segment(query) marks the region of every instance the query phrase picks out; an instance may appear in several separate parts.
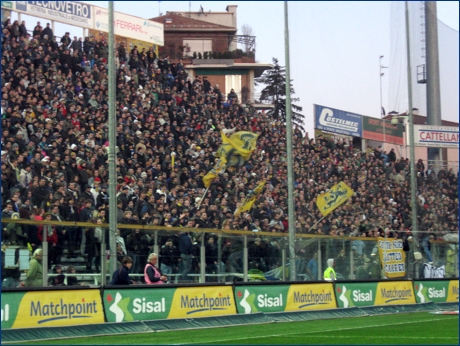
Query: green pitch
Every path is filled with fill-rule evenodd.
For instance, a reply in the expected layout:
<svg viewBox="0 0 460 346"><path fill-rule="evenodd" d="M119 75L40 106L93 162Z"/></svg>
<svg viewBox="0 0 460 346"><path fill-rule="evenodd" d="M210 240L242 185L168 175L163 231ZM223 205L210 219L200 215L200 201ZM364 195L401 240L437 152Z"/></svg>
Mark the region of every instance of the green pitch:
<svg viewBox="0 0 460 346"><path fill-rule="evenodd" d="M438 315L427 313L405 313L407 314L388 315L295 322L237 326L233 327L173 331L100 337L53 340L33 342L29 344L70 344L77 345L116 344L120 345L137 344L278 344L322 344L377 345L430 344L434 345L459 344L459 315Z"/></svg>

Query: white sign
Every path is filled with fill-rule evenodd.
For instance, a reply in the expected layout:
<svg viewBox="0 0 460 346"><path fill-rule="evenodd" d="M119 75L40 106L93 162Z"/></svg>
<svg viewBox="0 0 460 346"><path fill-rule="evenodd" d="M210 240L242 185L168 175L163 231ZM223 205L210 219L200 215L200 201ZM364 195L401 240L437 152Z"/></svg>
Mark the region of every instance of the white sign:
<svg viewBox="0 0 460 346"><path fill-rule="evenodd" d="M92 6L87 4L73 1L15 1L14 4L16 12L24 13L29 15L52 20L85 28L93 28L93 19Z"/></svg>
<svg viewBox="0 0 460 346"><path fill-rule="evenodd" d="M114 12L114 31L115 35L121 36L162 46L164 45L164 28L163 24L117 12ZM94 29L104 32L108 32L108 10L103 8L94 7Z"/></svg>
<svg viewBox="0 0 460 346"><path fill-rule="evenodd" d="M445 276L445 266L438 267L434 267L433 265L426 263L424 263L424 269L423 267L424 273L424 278L444 278Z"/></svg>
<svg viewBox="0 0 460 346"><path fill-rule="evenodd" d="M414 125L414 146L434 147L441 148L441 147L450 148L459 148L459 128L457 127L440 126L424 125Z"/></svg>

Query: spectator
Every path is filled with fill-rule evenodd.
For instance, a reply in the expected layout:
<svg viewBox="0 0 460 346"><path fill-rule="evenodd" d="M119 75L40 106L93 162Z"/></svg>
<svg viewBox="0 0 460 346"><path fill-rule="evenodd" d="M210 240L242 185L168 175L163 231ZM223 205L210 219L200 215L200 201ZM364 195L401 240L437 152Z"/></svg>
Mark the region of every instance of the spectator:
<svg viewBox="0 0 460 346"><path fill-rule="evenodd" d="M127 256L122 259L122 266L114 271L113 275L112 276L112 281L109 283L112 285L129 285L135 283L130 279L129 275L129 271L133 264L133 260L129 257Z"/></svg>
<svg viewBox="0 0 460 346"><path fill-rule="evenodd" d="M39 287L43 286L43 272L42 261L43 249L37 249L33 254L32 258L29 263L29 269L27 273L27 277L25 281L25 287Z"/></svg>
<svg viewBox="0 0 460 346"><path fill-rule="evenodd" d="M147 285L148 284L163 284L167 282L167 276L163 275L161 271L156 267L158 260L158 255L154 253L152 253L148 256L147 265L145 266L144 273L144 279Z"/></svg>

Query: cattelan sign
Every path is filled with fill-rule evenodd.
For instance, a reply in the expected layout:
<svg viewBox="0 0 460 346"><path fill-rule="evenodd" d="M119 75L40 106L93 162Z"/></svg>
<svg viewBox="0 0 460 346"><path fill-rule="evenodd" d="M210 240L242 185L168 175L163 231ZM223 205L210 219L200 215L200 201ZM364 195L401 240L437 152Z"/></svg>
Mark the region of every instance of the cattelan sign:
<svg viewBox="0 0 460 346"><path fill-rule="evenodd" d="M440 126L422 125L414 125L414 146L434 147L441 148L439 147L452 148L459 148L459 128L457 127Z"/></svg>

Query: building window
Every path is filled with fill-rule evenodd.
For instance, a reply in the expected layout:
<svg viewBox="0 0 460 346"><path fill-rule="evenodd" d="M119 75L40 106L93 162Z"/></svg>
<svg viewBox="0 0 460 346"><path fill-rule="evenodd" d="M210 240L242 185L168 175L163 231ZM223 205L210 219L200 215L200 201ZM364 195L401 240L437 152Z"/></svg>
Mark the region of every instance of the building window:
<svg viewBox="0 0 460 346"><path fill-rule="evenodd" d="M234 90L238 97L238 99L241 103L241 75L226 75L225 78L225 86L226 94L230 93L232 88Z"/></svg>

